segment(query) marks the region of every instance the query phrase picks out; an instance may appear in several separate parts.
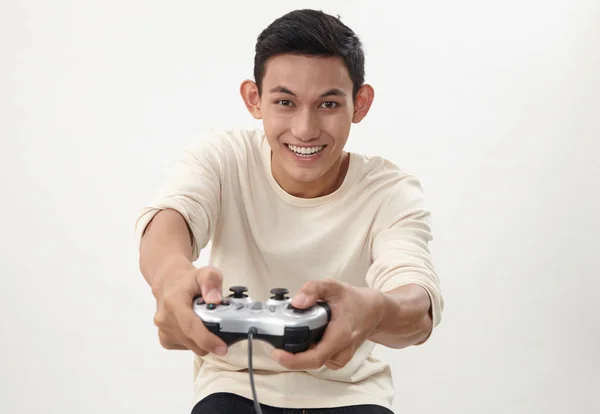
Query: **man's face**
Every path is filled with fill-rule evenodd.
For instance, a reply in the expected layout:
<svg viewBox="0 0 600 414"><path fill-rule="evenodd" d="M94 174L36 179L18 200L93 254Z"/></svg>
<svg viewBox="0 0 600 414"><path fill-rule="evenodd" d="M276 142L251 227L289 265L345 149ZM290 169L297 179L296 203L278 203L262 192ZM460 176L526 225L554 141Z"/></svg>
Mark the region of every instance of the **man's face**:
<svg viewBox="0 0 600 414"><path fill-rule="evenodd" d="M340 170L340 164L352 122L357 122L365 116L367 111L356 112L352 97L353 84L342 59L335 57L310 57L286 54L273 57L267 62L265 75L262 82L262 96L252 112L255 117L262 119L265 133L272 150L272 171L282 187L302 192L309 186L317 187L331 181L335 181ZM361 97L357 103L364 106L365 98Z"/></svg>

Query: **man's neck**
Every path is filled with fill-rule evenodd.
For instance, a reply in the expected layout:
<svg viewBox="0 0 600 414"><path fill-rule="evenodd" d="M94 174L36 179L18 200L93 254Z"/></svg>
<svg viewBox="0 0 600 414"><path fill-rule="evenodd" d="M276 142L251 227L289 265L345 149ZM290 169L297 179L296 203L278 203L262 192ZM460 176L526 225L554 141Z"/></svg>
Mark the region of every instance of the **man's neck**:
<svg viewBox="0 0 600 414"><path fill-rule="evenodd" d="M332 166L329 171L317 181L304 183L300 182L292 182L278 176L277 170L272 168L272 172L275 179L278 183L280 187L293 196L301 198L315 198L325 196L334 192L342 185L346 176L349 167L350 157L348 153L344 152L340 158Z"/></svg>

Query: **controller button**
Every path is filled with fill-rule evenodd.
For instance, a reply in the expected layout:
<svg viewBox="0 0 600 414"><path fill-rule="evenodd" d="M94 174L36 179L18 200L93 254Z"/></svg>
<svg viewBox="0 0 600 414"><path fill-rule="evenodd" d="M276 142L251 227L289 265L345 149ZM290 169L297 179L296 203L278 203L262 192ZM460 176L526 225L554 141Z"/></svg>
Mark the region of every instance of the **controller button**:
<svg viewBox="0 0 600 414"><path fill-rule="evenodd" d="M209 303L207 306L207 309L210 310L214 310L217 306L217 305L213 303Z"/></svg>
<svg viewBox="0 0 600 414"><path fill-rule="evenodd" d="M271 313L274 313L276 311L276 307L274 305L270 305L269 304L268 309Z"/></svg>
<svg viewBox="0 0 600 414"><path fill-rule="evenodd" d="M298 314L302 314L311 310L311 308L303 309L293 307L290 302L290 304L288 304L287 309L293 309L293 312Z"/></svg>
<svg viewBox="0 0 600 414"><path fill-rule="evenodd" d="M221 304L225 306L229 306L230 304L231 303L227 300L222 300Z"/></svg>
<svg viewBox="0 0 600 414"><path fill-rule="evenodd" d="M256 302L252 304L251 307L252 310L260 310L264 307L263 306L262 302Z"/></svg>
<svg viewBox="0 0 600 414"><path fill-rule="evenodd" d="M309 329L307 325L303 327L286 327L284 331L284 342L287 343L298 344L307 342L309 338Z"/></svg>
<svg viewBox="0 0 600 414"><path fill-rule="evenodd" d="M243 286L233 286L229 289L231 292L235 292L229 297L240 298L244 298L248 296L243 294L243 293L248 291L247 287Z"/></svg>
<svg viewBox="0 0 600 414"><path fill-rule="evenodd" d="M286 343L285 345L284 343L284 350L288 352L295 353L303 352L307 350L309 346L305 343L297 344L290 344Z"/></svg>
<svg viewBox="0 0 600 414"><path fill-rule="evenodd" d="M284 300L288 299L284 296L289 293L288 289L284 288L274 288L270 290L270 293L275 295L271 297L271 299L276 300Z"/></svg>

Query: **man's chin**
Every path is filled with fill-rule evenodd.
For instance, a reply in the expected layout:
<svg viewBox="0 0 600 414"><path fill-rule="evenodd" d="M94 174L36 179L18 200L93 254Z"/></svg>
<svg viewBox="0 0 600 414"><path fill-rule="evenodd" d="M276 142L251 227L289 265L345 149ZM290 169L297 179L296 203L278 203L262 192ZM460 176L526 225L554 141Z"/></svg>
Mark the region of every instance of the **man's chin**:
<svg viewBox="0 0 600 414"><path fill-rule="evenodd" d="M288 170L289 174L288 177L291 182L297 185L307 186L311 186L318 185L318 182L321 175L316 168L311 170L305 169L292 168Z"/></svg>

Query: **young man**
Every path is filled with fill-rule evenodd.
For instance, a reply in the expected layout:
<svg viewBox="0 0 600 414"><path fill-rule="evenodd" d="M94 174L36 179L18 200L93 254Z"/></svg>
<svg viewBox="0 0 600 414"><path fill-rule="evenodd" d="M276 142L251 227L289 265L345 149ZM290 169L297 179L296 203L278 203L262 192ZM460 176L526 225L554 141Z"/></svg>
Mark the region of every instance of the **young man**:
<svg viewBox="0 0 600 414"><path fill-rule="evenodd" d="M241 97L252 116L263 121L264 131L229 131L207 134L186 150L170 182L140 214L136 225L140 240L140 268L158 303L155 320L161 345L168 349L192 350L195 354L195 412L254 412L248 373L247 340L229 346L209 331L190 307L195 296L201 294L206 302L218 304L231 286L244 285L254 300L268 300L270 288L285 287L292 293L294 307L305 308L322 299L331 307L331 320L319 345L294 355L257 340L253 344L253 365L257 395L266 412L337 408L337 413L390 413L394 391L389 365L370 355L376 343L397 349L424 343L440 320L444 302L427 245L431 239L430 218L418 180L384 159L344 151L352 123L358 123L367 115L374 97L373 87L364 83L364 57L361 44L354 32L332 16L314 10L298 10L279 18L260 34L256 47L254 80L241 83ZM210 266L197 268L193 265L202 249L212 241Z"/></svg>

